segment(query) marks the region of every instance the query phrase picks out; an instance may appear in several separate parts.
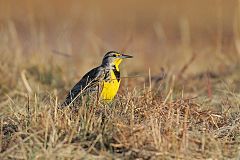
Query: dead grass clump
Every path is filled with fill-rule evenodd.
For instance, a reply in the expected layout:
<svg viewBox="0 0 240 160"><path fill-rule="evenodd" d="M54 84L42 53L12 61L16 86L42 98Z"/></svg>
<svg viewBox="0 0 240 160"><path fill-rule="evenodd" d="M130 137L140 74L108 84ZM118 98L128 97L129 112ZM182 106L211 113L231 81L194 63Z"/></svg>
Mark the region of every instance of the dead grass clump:
<svg viewBox="0 0 240 160"><path fill-rule="evenodd" d="M49 159L62 158L80 158L76 156L92 158L104 158L122 157L131 159L140 158L146 159L151 158L183 158L186 156L194 158L207 158L211 157L216 158L221 158L225 157L232 158L236 156L237 144L239 141L239 118L233 115L202 108L197 99L186 99L182 98L166 99L155 96L150 92L141 91L130 94L118 97L114 103L109 105L100 103L93 101L87 105L80 106L78 110L73 111L69 109L61 110L57 109L58 102L56 98L51 98L43 103L40 103L43 97L30 97L24 108L13 108L14 115L3 117L1 124L1 135L2 139L1 148L1 158L45 158ZM11 118L11 122L6 120ZM229 150L225 150L226 146Z"/></svg>

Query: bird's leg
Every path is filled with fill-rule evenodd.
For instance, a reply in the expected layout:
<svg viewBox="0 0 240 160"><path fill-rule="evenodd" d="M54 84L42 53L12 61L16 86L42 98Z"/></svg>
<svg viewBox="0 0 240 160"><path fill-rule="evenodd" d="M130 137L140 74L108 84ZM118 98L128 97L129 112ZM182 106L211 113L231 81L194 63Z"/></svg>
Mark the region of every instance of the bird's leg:
<svg viewBox="0 0 240 160"><path fill-rule="evenodd" d="M98 83L97 88L97 96L96 94L97 98L97 107L98 107L100 99L100 94L99 96L100 90L100 83Z"/></svg>

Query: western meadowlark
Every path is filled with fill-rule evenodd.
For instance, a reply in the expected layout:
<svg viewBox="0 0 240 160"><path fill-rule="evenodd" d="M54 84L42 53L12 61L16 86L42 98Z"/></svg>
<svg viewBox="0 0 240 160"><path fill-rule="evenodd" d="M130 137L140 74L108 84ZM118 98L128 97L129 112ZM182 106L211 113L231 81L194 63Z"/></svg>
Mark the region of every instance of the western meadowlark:
<svg viewBox="0 0 240 160"><path fill-rule="evenodd" d="M72 104L82 95L94 93L100 93L98 94L101 100L109 102L115 97L119 88L120 82L120 73L119 66L123 59L128 58L132 58L132 56L123 54L115 51L109 51L111 52L107 52L103 58L102 63L101 65L95 68L94 68L84 75L80 81L71 89L66 98L63 104L61 105L62 107L71 105Z"/></svg>

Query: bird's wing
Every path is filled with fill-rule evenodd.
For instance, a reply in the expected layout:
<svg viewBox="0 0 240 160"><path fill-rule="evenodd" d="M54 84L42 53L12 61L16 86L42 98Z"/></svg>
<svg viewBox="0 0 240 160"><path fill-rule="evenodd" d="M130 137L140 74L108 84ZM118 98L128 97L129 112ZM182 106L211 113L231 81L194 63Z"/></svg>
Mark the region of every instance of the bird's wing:
<svg viewBox="0 0 240 160"><path fill-rule="evenodd" d="M104 68L100 66L101 67L97 67L91 70L83 76L81 80L71 89L67 96L65 101L62 105L62 106L66 106L72 103L79 95L80 94L89 89L96 87L103 78L104 78L105 72Z"/></svg>

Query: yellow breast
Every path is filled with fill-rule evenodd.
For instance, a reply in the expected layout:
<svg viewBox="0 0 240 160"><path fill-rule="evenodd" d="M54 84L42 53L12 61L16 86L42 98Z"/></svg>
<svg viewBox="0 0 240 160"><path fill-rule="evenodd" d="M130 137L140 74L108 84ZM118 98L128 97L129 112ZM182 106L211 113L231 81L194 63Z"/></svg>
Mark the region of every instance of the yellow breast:
<svg viewBox="0 0 240 160"><path fill-rule="evenodd" d="M102 87L101 96L100 94L101 99L107 102L113 101L112 100L115 96L116 95L119 88L120 82L120 80L118 81L113 71L111 69L110 73L110 77L111 77L109 81L104 81L102 85L103 85Z"/></svg>

